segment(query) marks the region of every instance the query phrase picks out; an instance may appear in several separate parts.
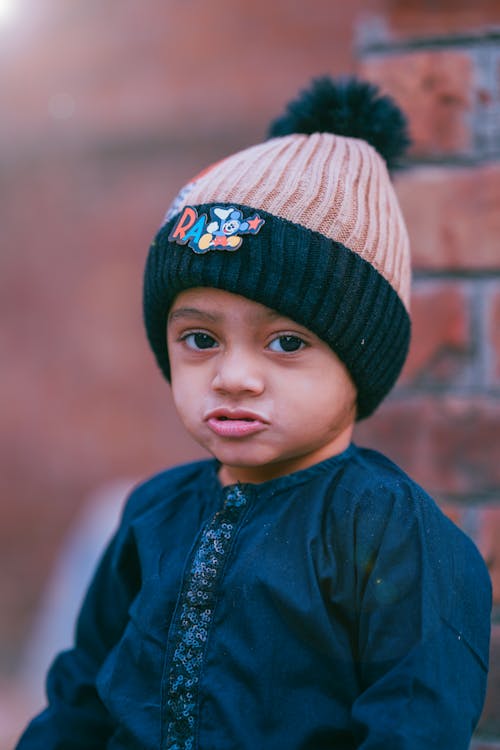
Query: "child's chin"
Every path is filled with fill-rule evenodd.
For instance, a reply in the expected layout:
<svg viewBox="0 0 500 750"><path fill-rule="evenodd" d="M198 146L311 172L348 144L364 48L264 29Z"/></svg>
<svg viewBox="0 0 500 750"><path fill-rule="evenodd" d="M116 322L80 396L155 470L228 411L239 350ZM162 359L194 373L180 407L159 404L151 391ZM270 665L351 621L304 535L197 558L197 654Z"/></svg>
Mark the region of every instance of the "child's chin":
<svg viewBox="0 0 500 750"><path fill-rule="evenodd" d="M256 468L267 465L268 461L263 458L249 456L247 455L242 455L238 451L237 453L225 451L216 451L218 452L213 454L221 464L243 468Z"/></svg>
<svg viewBox="0 0 500 750"><path fill-rule="evenodd" d="M239 450L218 450L212 454L221 464L238 468L252 470L265 469L266 467L280 462L280 456L271 455L267 452L263 451L255 451L255 452Z"/></svg>

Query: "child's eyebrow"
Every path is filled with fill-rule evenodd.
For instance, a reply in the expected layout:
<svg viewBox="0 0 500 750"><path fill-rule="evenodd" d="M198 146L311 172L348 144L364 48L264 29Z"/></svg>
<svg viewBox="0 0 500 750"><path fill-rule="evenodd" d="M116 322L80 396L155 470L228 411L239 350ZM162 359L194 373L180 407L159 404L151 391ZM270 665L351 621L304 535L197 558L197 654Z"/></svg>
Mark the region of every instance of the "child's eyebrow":
<svg viewBox="0 0 500 750"><path fill-rule="evenodd" d="M213 323L218 323L224 320L225 315L215 312L209 312L209 311L191 307L182 307L171 312L168 317L168 323L175 321L175 320L189 318L203 319ZM272 309L268 309L263 312L260 317L271 320L285 318L282 314Z"/></svg>
<svg viewBox="0 0 500 750"><path fill-rule="evenodd" d="M172 322L175 320L185 318L190 318L205 319L215 323L222 320L223 316L219 314L188 307L180 308L171 312L168 317L168 322Z"/></svg>

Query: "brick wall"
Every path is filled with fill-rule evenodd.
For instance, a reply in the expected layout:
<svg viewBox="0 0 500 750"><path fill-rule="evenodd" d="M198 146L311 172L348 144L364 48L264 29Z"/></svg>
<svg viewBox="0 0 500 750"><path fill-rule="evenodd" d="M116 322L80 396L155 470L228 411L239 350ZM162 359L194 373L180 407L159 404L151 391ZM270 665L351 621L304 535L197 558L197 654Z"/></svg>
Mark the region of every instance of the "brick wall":
<svg viewBox="0 0 500 750"><path fill-rule="evenodd" d="M366 20L359 34L359 71L394 96L408 114L414 143L406 169L397 176L397 190L408 222L413 252L414 278L412 306L413 338L408 361L395 393L369 423L358 427L357 440L376 446L381 446L430 491L454 521L474 539L487 562L493 582L494 602L491 668L487 700L478 731L476 749L500 748L500 304L500 33L493 25L499 18L498 4L479 4L472 15L456 3L448 10L445 3L434 4L442 12L423 14L420 2L399 6L388 2L385 15Z"/></svg>
<svg viewBox="0 0 500 750"><path fill-rule="evenodd" d="M312 75L360 70L395 95L410 114L415 146L408 169L398 177L397 188L409 221L415 261L414 336L409 361L395 394L372 420L359 428L358 440L381 448L413 474L477 542L490 567L500 607L500 521L498 424L500 382L499 199L499 46L500 4L495 0L354 0L340 4L325 0L240 3L221 0L175 3L153 0L146 7L131 0L89 3L84 0L26 0L13 27L0 26L0 235L1 391L3 398L0 443L0 745L11 746L6 737L24 722L26 691L16 692L16 678L48 577L58 559L63 541L95 489L119 477L136 479L199 454L199 449L183 434L146 345L140 317L140 280L147 243L177 188L205 164L261 138L266 124ZM500 738L500 634L496 618L492 652L492 678L481 729L483 741Z"/></svg>

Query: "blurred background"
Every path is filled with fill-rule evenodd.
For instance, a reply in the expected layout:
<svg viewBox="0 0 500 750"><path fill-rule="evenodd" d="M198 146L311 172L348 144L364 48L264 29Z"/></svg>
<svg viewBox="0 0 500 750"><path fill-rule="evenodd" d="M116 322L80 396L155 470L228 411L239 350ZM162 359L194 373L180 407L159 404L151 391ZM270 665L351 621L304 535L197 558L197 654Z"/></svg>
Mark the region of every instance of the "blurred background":
<svg viewBox="0 0 500 750"><path fill-rule="evenodd" d="M409 115L414 144L406 168L397 175L396 187L408 221L414 255L413 342L407 366L394 393L371 420L357 428L356 441L383 450L415 477L478 545L492 574L495 600L489 693L474 748L500 748L500 369L500 0L286 0L265 1L193 0L0 0L0 595L0 747L10 747L31 714L42 706L44 673L55 651L70 643L75 612L96 559L111 532L130 487L156 470L203 455L184 433L174 413L168 386L163 382L147 346L141 319L141 281L147 247L176 191L205 165L264 138L267 124L312 76L358 72L392 94Z"/></svg>

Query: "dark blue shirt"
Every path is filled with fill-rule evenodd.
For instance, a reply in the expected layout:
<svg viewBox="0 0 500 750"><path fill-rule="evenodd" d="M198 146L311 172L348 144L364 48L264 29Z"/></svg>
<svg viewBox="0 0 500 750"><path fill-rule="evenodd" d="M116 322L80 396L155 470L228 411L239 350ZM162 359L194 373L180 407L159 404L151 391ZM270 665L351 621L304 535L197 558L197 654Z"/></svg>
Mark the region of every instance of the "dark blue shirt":
<svg viewBox="0 0 500 750"><path fill-rule="evenodd" d="M82 607L74 649L58 656L48 676L48 708L29 725L17 750L196 750L467 750L485 695L492 593L486 567L472 542L446 518L425 492L381 454L352 446L345 452L302 471L257 485L220 486L215 459L167 470L136 489L130 497L119 528L102 559Z"/></svg>

